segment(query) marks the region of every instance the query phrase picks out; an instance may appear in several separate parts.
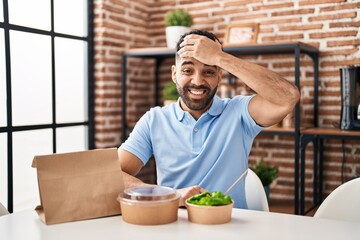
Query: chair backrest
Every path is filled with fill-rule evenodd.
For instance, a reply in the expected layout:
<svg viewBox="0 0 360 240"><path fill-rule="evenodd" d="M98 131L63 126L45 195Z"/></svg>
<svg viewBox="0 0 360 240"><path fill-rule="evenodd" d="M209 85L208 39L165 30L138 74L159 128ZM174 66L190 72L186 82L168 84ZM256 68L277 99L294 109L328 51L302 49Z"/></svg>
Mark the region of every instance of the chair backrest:
<svg viewBox="0 0 360 240"><path fill-rule="evenodd" d="M8 210L0 203L0 216L4 215L9 214Z"/></svg>
<svg viewBox="0 0 360 240"><path fill-rule="evenodd" d="M248 209L262 211L269 211L268 201L267 200L264 188L258 176L250 169L248 169L248 172L245 181L245 189L246 199L248 207Z"/></svg>
<svg viewBox="0 0 360 240"><path fill-rule="evenodd" d="M319 218L324 218L349 221L360 222L360 178L356 178L345 183L341 185L331 192L325 200L321 204L313 216Z"/></svg>

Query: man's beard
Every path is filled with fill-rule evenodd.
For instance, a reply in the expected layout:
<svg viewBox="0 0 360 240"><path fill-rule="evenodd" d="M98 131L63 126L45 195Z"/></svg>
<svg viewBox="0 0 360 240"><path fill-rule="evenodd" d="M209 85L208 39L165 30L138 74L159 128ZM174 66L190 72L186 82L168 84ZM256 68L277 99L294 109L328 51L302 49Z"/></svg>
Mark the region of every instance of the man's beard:
<svg viewBox="0 0 360 240"><path fill-rule="evenodd" d="M208 106L212 101L217 91L217 87L215 87L211 92L211 89L207 86L203 85L199 86L193 85L187 85L180 89L177 85L177 89L180 96L182 100L188 108L195 111L202 110L208 107ZM199 90L206 90L206 96L200 99L192 99L189 95L189 89L191 88Z"/></svg>

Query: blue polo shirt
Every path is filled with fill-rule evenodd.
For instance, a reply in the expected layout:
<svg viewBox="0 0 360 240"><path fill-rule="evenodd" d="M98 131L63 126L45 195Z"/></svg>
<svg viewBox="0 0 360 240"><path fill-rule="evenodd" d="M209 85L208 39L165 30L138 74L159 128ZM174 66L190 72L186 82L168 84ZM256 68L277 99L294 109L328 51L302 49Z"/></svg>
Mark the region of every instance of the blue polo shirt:
<svg viewBox="0 0 360 240"><path fill-rule="evenodd" d="M248 167L248 158L254 138L263 128L256 124L248 112L248 104L252 96L237 96L231 99L221 99L215 95L212 106L197 121L187 112L181 109L179 102L167 106L151 108L138 122L129 137L119 148L130 152L138 157L145 165L153 154L155 156L157 175L157 184L178 189L194 185L198 185L210 191L218 191L225 192ZM235 208L247 208L244 187L244 180L242 180L228 193L235 202Z"/></svg>

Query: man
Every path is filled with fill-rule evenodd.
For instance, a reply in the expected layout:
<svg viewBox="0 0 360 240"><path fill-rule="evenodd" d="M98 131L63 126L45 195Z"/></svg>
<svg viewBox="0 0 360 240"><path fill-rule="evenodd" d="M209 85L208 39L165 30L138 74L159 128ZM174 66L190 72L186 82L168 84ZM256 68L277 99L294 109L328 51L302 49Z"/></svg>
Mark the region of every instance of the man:
<svg viewBox="0 0 360 240"><path fill-rule="evenodd" d="M153 155L156 162L158 184L175 188L181 195L180 206L184 205L184 201L189 197L205 191L226 191L248 167L248 158L254 138L265 127L273 125L283 119L288 113L292 111L299 98L299 92L295 86L274 72L255 64L244 61L223 51L220 43L216 36L206 31L194 30L182 37L177 46L176 62L172 69L172 79L175 84L180 95L178 102L164 107L155 107L151 109L140 119L130 136L119 148L119 156L126 186L131 187L146 184L134 177ZM231 99L221 99L216 96L217 87L222 77L222 69L236 76L257 93L252 96L237 96ZM236 208L247 208L244 187L244 181L239 181L228 194L233 198Z"/></svg>

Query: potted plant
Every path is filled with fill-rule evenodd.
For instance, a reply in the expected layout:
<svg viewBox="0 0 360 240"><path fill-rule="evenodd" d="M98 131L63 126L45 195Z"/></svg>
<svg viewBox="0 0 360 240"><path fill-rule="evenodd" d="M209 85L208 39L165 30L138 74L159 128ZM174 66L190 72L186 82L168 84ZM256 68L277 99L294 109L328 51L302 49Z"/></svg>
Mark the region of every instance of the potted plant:
<svg viewBox="0 0 360 240"><path fill-rule="evenodd" d="M263 159L261 159L257 161L257 162L254 166L250 167L257 175L260 179L265 190L268 201L269 201L270 189L270 185L278 176L278 167L276 166L272 166L268 163L264 163Z"/></svg>
<svg viewBox="0 0 360 240"><path fill-rule="evenodd" d="M192 16L187 12L183 10L173 10L175 11L170 11L165 14L166 36L167 47L170 48L175 48L178 41L182 35L190 31L193 21Z"/></svg>
<svg viewBox="0 0 360 240"><path fill-rule="evenodd" d="M164 87L163 91L164 105L167 105L171 103L176 102L179 97L179 95L176 86L174 82L168 82Z"/></svg>

